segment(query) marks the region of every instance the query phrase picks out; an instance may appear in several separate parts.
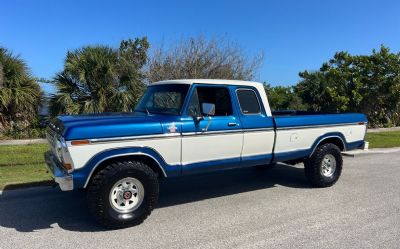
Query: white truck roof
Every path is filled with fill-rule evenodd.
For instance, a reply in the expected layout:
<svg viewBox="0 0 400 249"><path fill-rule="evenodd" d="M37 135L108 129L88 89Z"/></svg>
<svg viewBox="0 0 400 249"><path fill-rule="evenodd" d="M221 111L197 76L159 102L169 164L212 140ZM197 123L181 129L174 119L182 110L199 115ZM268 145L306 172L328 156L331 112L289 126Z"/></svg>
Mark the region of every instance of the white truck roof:
<svg viewBox="0 0 400 249"><path fill-rule="evenodd" d="M151 85L166 84L192 84L196 83L203 84L213 84L232 85L240 85L257 87L258 86L263 86L263 84L259 82L248 81L238 80L215 79L179 79L177 80L168 80L151 83Z"/></svg>
<svg viewBox="0 0 400 249"><path fill-rule="evenodd" d="M247 81L237 80L215 79L180 79L178 80L168 80L155 82L150 84L151 85L173 84L196 84L194 83L203 84L212 84L229 85L246 86L250 86L256 88L260 95L262 103L259 103L263 105L267 115L272 116L271 110L269 104L267 96L264 89L264 85L263 84L259 82Z"/></svg>

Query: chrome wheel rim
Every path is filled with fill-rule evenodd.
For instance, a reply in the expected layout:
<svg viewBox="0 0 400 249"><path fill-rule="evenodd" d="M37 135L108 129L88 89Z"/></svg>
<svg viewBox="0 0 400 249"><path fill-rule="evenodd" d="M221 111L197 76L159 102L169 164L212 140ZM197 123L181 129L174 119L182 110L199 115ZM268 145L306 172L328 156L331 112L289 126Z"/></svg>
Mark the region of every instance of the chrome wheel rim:
<svg viewBox="0 0 400 249"><path fill-rule="evenodd" d="M335 173L336 167L336 160L334 156L330 154L326 154L328 155L325 155L321 163L321 174L326 177L330 177Z"/></svg>
<svg viewBox="0 0 400 249"><path fill-rule="evenodd" d="M130 177L122 179L115 183L111 189L109 196L110 206L116 211L120 213L128 213L133 211L137 209L141 204L144 198L144 188L142 184L138 179Z"/></svg>

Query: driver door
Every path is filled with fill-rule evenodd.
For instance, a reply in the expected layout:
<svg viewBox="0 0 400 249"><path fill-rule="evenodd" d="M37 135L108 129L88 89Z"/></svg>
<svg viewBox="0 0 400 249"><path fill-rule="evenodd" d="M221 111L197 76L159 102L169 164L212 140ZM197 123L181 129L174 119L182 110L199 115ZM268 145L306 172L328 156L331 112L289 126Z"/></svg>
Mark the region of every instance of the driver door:
<svg viewBox="0 0 400 249"><path fill-rule="evenodd" d="M237 116L236 110L232 107L232 97L231 90L227 86L195 84L192 89L188 106L182 120L182 170L183 174L203 172L226 168L231 168L239 166L243 139L243 135L240 120ZM202 109L203 103L215 104L215 111L214 115L205 116Z"/></svg>

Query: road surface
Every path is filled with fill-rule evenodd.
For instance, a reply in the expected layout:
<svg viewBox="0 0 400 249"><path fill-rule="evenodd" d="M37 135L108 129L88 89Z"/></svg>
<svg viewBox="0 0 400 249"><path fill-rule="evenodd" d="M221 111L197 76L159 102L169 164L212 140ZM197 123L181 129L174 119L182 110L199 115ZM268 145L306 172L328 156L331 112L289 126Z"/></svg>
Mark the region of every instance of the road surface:
<svg viewBox="0 0 400 249"><path fill-rule="evenodd" d="M62 192L57 189L47 187L3 192L0 196L0 248L73 248L240 248L400 248L400 152L386 154L364 155L353 158L345 158L345 166L341 179L334 187L323 189L309 188L303 173L302 165L293 166L279 165L274 170L261 173L250 168L204 175L164 180L161 184L160 199L158 207L142 225L122 230L110 231L104 230L94 222L86 209L84 192Z"/></svg>

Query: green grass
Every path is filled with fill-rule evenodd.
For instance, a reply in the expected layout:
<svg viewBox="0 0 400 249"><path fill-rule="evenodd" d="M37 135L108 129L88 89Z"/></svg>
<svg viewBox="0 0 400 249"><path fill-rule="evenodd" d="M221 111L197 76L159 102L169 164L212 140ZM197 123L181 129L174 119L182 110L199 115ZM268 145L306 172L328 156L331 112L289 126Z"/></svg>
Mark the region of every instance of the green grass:
<svg viewBox="0 0 400 249"><path fill-rule="evenodd" d="M46 173L46 168L43 156L44 152L48 150L48 144L33 144L31 145L22 145L0 146L0 190L15 188L22 186L27 186L48 183L51 179L50 173Z"/></svg>
<svg viewBox="0 0 400 249"><path fill-rule="evenodd" d="M366 139L369 143L369 148L385 148L396 147L400 147L400 131L389 131L387 132L367 133Z"/></svg>

